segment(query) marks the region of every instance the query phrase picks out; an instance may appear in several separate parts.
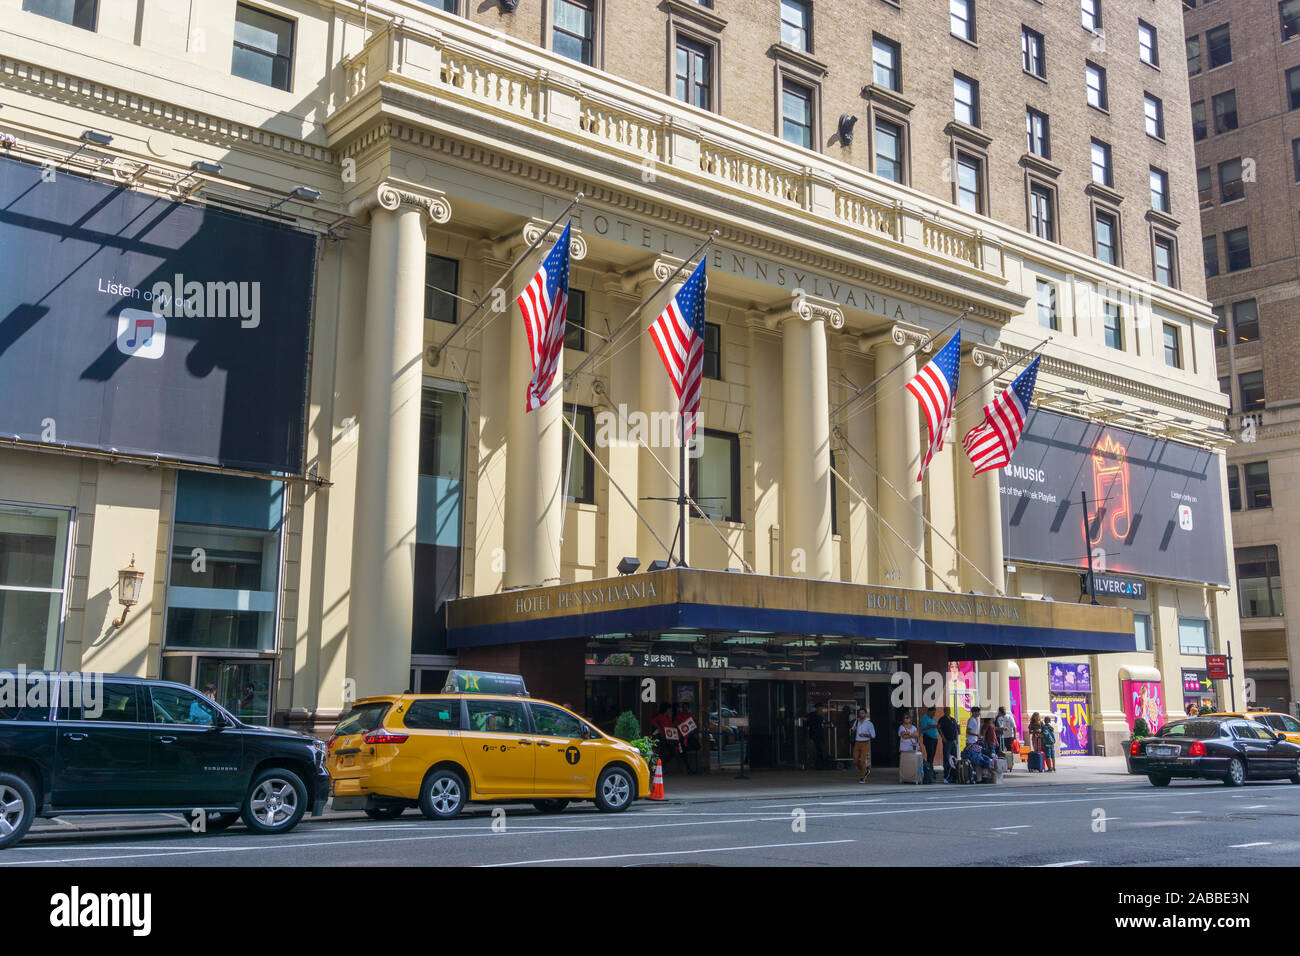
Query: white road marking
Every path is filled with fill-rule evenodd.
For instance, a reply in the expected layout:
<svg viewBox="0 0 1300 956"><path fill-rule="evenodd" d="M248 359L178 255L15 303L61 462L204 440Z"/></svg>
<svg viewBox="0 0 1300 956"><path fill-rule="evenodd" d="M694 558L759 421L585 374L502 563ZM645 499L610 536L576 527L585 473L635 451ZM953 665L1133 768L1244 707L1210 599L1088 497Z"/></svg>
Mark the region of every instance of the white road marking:
<svg viewBox="0 0 1300 956"><path fill-rule="evenodd" d="M1268 806L1263 804L1256 805L1252 805L1244 807L1243 809L1256 809L1265 808Z"/></svg>
<svg viewBox="0 0 1300 956"><path fill-rule="evenodd" d="M1083 860L1072 860L1046 864L1042 865L1043 867L1050 868L1055 868L1068 867L1082 865L1089 863L1091 861Z"/></svg>
<svg viewBox="0 0 1300 956"><path fill-rule="evenodd" d="M493 868L528 865L602 861L606 860L700 854L707 853L730 852L767 849L841 844L857 842L850 839L842 840L786 843L732 847L728 846L676 851L664 851L603 855L599 856L553 858L505 862L478 865L483 868Z"/></svg>
<svg viewBox="0 0 1300 956"><path fill-rule="evenodd" d="M1032 828L1032 825L1017 825L1013 826L995 827L991 830L997 831L1014 830L1028 828Z"/></svg>
<svg viewBox="0 0 1300 956"><path fill-rule="evenodd" d="M1200 814L1205 811L1199 810L1184 810L1182 811L1169 811L1175 815L1187 815Z"/></svg>
<svg viewBox="0 0 1300 956"><path fill-rule="evenodd" d="M1230 845L1230 848L1249 848L1272 845L1271 842L1266 841L1264 842L1255 842L1236 845Z"/></svg>

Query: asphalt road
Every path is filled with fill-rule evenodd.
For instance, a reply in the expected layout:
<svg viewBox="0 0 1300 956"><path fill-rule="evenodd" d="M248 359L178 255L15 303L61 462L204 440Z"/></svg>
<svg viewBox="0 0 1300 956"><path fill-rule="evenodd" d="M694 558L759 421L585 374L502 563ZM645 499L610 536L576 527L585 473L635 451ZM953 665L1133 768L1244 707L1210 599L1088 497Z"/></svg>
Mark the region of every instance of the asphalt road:
<svg viewBox="0 0 1300 956"><path fill-rule="evenodd" d="M0 853L0 884L28 867L231 866L683 866L945 865L980 866L1292 866L1300 864L1300 786L1264 781L1233 789L1214 782L1177 782L1164 790L1132 778L1115 784L1076 787L934 786L909 791L809 799L757 798L656 804L642 801L623 814L602 814L581 803L558 815L543 815L528 807L476 806L453 822L429 822L413 811L395 821L342 820L308 821L287 836L267 837L250 834L239 825L222 834L195 835L185 830L78 835L42 834Z"/></svg>

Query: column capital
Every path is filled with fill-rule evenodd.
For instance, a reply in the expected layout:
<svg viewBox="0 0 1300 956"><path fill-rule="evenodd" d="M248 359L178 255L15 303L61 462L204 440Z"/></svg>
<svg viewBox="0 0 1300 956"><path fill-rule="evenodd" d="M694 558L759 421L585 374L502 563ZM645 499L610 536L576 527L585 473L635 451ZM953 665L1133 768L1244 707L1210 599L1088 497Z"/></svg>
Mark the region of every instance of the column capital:
<svg viewBox="0 0 1300 956"><path fill-rule="evenodd" d="M422 209L431 221L438 224L445 224L451 220L451 207L444 192L421 185L398 179L388 179L379 183L375 191L373 204L388 211L396 211L403 206L412 206Z"/></svg>
<svg viewBox="0 0 1300 956"><path fill-rule="evenodd" d="M512 261L528 246L536 242L542 247L545 241L539 242L543 237L543 231L550 224L549 220L535 218L525 221L518 231L509 232L487 242L486 253L489 257L501 261ZM587 247L585 240L578 230L570 229L570 261L581 261L586 257ZM558 240L564 228L558 223L545 238L553 242Z"/></svg>
<svg viewBox="0 0 1300 956"><path fill-rule="evenodd" d="M895 322L882 331L857 336L858 349L867 353L880 345L889 344L900 347L918 347L921 353L928 354L934 350L934 333L924 327L902 322Z"/></svg>
<svg viewBox="0 0 1300 956"><path fill-rule="evenodd" d="M994 374L1003 370L1010 364L1008 356L1000 348L977 344L971 348L970 353L972 362L976 368L983 368L988 365Z"/></svg>
<svg viewBox="0 0 1300 956"><path fill-rule="evenodd" d="M844 313L836 302L799 293L788 301L769 308L763 313L769 317L773 325L779 325L791 320L814 321L823 321L836 331L844 327Z"/></svg>

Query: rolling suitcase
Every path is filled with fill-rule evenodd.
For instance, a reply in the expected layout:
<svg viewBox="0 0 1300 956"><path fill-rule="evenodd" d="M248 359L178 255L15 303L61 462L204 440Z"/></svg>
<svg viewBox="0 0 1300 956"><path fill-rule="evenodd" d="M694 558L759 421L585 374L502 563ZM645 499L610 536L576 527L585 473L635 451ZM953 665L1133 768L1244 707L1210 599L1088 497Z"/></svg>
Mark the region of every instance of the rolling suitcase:
<svg viewBox="0 0 1300 956"><path fill-rule="evenodd" d="M956 777L958 784L974 784L977 778L976 769L969 759L962 758L957 764Z"/></svg>
<svg viewBox="0 0 1300 956"><path fill-rule="evenodd" d="M1028 772L1043 772L1043 757L1041 752L1033 751L1028 755L1027 768Z"/></svg>
<svg viewBox="0 0 1300 956"><path fill-rule="evenodd" d="M909 752L901 752L899 758L899 765L900 783L908 783L921 784L923 779L922 762L921 752L911 751Z"/></svg>
<svg viewBox="0 0 1300 956"><path fill-rule="evenodd" d="M927 785L935 783L936 775L933 765L927 762L923 766L922 779L922 783Z"/></svg>

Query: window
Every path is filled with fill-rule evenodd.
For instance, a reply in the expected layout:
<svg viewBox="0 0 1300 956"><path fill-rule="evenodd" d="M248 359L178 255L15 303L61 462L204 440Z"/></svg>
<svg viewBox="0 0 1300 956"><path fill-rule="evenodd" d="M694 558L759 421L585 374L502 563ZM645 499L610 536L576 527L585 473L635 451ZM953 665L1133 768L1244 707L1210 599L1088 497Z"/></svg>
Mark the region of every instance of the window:
<svg viewBox="0 0 1300 956"><path fill-rule="evenodd" d="M412 701L403 719L404 726L409 729L426 730L460 730L460 703L458 699L446 700L425 700Z"/></svg>
<svg viewBox="0 0 1300 956"><path fill-rule="evenodd" d="M458 261L431 254L426 254L424 312L425 318L452 324L457 322Z"/></svg>
<svg viewBox="0 0 1300 956"><path fill-rule="evenodd" d="M1244 198L1244 184L1242 178L1242 162L1239 157L1219 164L1219 177L1221 201L1227 203Z"/></svg>
<svg viewBox="0 0 1300 956"><path fill-rule="evenodd" d="M1224 237L1228 272L1243 270L1251 267L1251 257L1248 228L1243 227L1225 232Z"/></svg>
<svg viewBox="0 0 1300 956"><path fill-rule="evenodd" d="M1228 344L1228 330L1225 310L1223 306L1215 306L1212 310L1216 318L1216 322L1214 330L1214 343L1216 348L1226 348ZM1230 378L1220 378L1221 392L1231 395Z"/></svg>
<svg viewBox="0 0 1300 956"><path fill-rule="evenodd" d="M98 0L23 0L22 9L87 30L94 31L95 27Z"/></svg>
<svg viewBox="0 0 1300 956"><path fill-rule="evenodd" d="M956 119L971 126L979 126L978 93L978 82L959 73L954 73L954 114Z"/></svg>
<svg viewBox="0 0 1300 956"><path fill-rule="evenodd" d="M446 645L442 604L461 593L462 518L465 494L464 466L467 428L467 395L462 391L425 387L422 392L419 446L417 514L414 555L414 577L422 585L416 588L412 616L412 654L445 653Z"/></svg>
<svg viewBox="0 0 1300 956"><path fill-rule="evenodd" d="M586 65L594 65L594 27L595 21L594 0L554 0L554 14L552 48L555 53Z"/></svg>
<svg viewBox="0 0 1300 956"><path fill-rule="evenodd" d="M1292 139L1293 176L1296 183L1300 183L1300 138Z"/></svg>
<svg viewBox="0 0 1300 956"><path fill-rule="evenodd" d="M1159 66L1159 61L1157 31L1155 27L1139 19L1138 24L1139 54L1141 61L1152 66Z"/></svg>
<svg viewBox="0 0 1300 956"><path fill-rule="evenodd" d="M1271 496L1268 461L1246 463L1243 467L1245 483L1245 506L1250 509L1271 508Z"/></svg>
<svg viewBox="0 0 1300 956"><path fill-rule="evenodd" d="M719 324L705 322L705 337L703 353L703 369L702 374L704 379L721 380L721 329Z"/></svg>
<svg viewBox="0 0 1300 956"><path fill-rule="evenodd" d="M1206 277L1213 277L1220 274L1220 269L1218 251L1217 236L1210 235L1203 238L1203 249L1204 269Z"/></svg>
<svg viewBox="0 0 1300 956"><path fill-rule="evenodd" d="M1154 274L1156 282L1171 287L1176 287L1174 245L1174 239L1158 235L1153 240Z"/></svg>
<svg viewBox="0 0 1300 956"><path fill-rule="evenodd" d="M811 52L811 15L810 4L801 0L781 0L780 10L781 14L781 42L798 50Z"/></svg>
<svg viewBox="0 0 1300 956"><path fill-rule="evenodd" d="M182 647L268 651L275 648L284 486L282 482L181 471L176 478L175 517L167 592L164 642L168 648ZM201 563L194 558L196 547L206 556Z"/></svg>
<svg viewBox="0 0 1300 956"><path fill-rule="evenodd" d="M1095 217L1095 253L1098 260L1111 265L1118 265L1116 220L1114 215L1108 212L1098 211Z"/></svg>
<svg viewBox="0 0 1300 956"><path fill-rule="evenodd" d="M1081 21L1084 28L1095 32L1101 29L1101 0L1081 0Z"/></svg>
<svg viewBox="0 0 1300 956"><path fill-rule="evenodd" d="M1209 69L1213 69L1231 62L1232 58L1230 31L1228 23L1207 31L1206 42Z"/></svg>
<svg viewBox="0 0 1300 956"><path fill-rule="evenodd" d="M566 427L563 436L564 460L562 471L568 475L566 490L566 500L578 503L594 504L594 461ZM574 429L588 447L595 447L595 426L593 409L587 406L564 404L563 413L566 420L574 425Z"/></svg>
<svg viewBox="0 0 1300 956"><path fill-rule="evenodd" d="M1282 588L1277 545L1256 546L1235 549L1235 557L1240 616L1244 618L1267 617L1279 617L1283 615Z"/></svg>
<svg viewBox="0 0 1300 956"><path fill-rule="evenodd" d="M1184 654L1197 655L1205 655L1209 650L1208 637L1208 620L1202 620L1179 618L1179 638L1180 652Z"/></svg>
<svg viewBox="0 0 1300 956"><path fill-rule="evenodd" d="M424 2L436 9L453 14L457 14L457 0L424 0Z"/></svg>
<svg viewBox="0 0 1300 956"><path fill-rule="evenodd" d="M1085 71L1088 105L1101 110L1108 110L1107 78L1105 69L1088 61L1085 66Z"/></svg>
<svg viewBox="0 0 1300 956"><path fill-rule="evenodd" d="M1109 145L1093 138L1091 142L1091 169L1092 181L1108 187L1112 185L1111 149Z"/></svg>
<svg viewBox="0 0 1300 956"><path fill-rule="evenodd" d="M900 61L900 49L898 44L876 34L873 38L873 81L877 85L893 91L901 91L901 85L899 65Z"/></svg>
<svg viewBox="0 0 1300 956"><path fill-rule="evenodd" d="M874 150L876 175L894 182L902 182L901 140L902 132L900 126L882 119L877 119L875 123L875 143Z"/></svg>
<svg viewBox="0 0 1300 956"><path fill-rule="evenodd" d="M1238 389L1241 401L1240 412L1247 413L1261 411L1265 408L1265 401L1263 375L1262 371L1238 373Z"/></svg>
<svg viewBox="0 0 1300 956"><path fill-rule="evenodd" d="M1214 116L1214 128L1216 133L1223 133L1237 129L1238 125L1237 103L1234 89L1223 93L1215 95L1212 99L1212 104Z"/></svg>
<svg viewBox="0 0 1300 956"><path fill-rule="evenodd" d="M151 706L151 716L147 722L158 724L175 724L213 727L219 724L218 711L206 700L190 692L162 686L150 686L147 690Z"/></svg>
<svg viewBox="0 0 1300 956"><path fill-rule="evenodd" d="M831 531L832 535L840 534L838 522L837 483L833 472L837 469L835 453L832 449L829 454L831 472L828 476L829 492L831 511Z"/></svg>
<svg viewBox="0 0 1300 956"><path fill-rule="evenodd" d="M1249 342L1258 340L1260 336L1257 301L1253 298L1233 303L1233 327L1237 342Z"/></svg>
<svg viewBox="0 0 1300 956"><path fill-rule="evenodd" d="M691 470L690 495L711 519L736 522L740 521L740 448L738 435L705 428L700 439L700 454Z"/></svg>
<svg viewBox="0 0 1300 956"><path fill-rule="evenodd" d="M1055 242L1054 226L1052 210L1052 191L1048 187L1035 184L1030 187L1031 232L1037 237Z"/></svg>
<svg viewBox="0 0 1300 956"><path fill-rule="evenodd" d="M531 701L529 705L534 724L534 732L538 735L573 739L583 739L586 735L585 725L580 719L556 707Z"/></svg>
<svg viewBox="0 0 1300 956"><path fill-rule="evenodd" d="M1278 5L1282 41L1285 42L1300 36L1300 0L1281 0Z"/></svg>
<svg viewBox="0 0 1300 956"><path fill-rule="evenodd" d="M1110 348L1123 351L1124 347L1122 321L1122 314L1119 304L1106 299L1103 303L1103 315L1102 320L1105 345Z"/></svg>
<svg viewBox="0 0 1300 956"><path fill-rule="evenodd" d="M1152 651L1151 630L1151 615L1144 613L1134 613L1135 649L1139 651Z"/></svg>
<svg viewBox="0 0 1300 956"><path fill-rule="evenodd" d="M564 348L585 351L585 292L571 287L569 291L564 342Z"/></svg>
<svg viewBox="0 0 1300 956"><path fill-rule="evenodd" d="M809 149L813 148L813 112L812 93L808 88L786 80L782 86L782 113L781 134L784 141Z"/></svg>
<svg viewBox="0 0 1300 956"><path fill-rule="evenodd" d="M1046 159L1050 159L1050 143L1049 120L1046 114L1032 108L1026 108L1027 151Z"/></svg>
<svg viewBox="0 0 1300 956"><path fill-rule="evenodd" d="M1199 35L1186 38L1186 57L1189 77L1198 75L1202 72L1201 59L1201 47Z"/></svg>
<svg viewBox="0 0 1300 956"><path fill-rule="evenodd" d="M239 3L236 7L232 63L232 75L288 92L291 82L294 29L294 22Z"/></svg>
<svg viewBox="0 0 1300 956"><path fill-rule="evenodd" d="M1162 101L1148 93L1144 95L1145 126L1147 135L1154 138L1163 140L1165 136L1164 114Z"/></svg>
<svg viewBox="0 0 1300 956"><path fill-rule="evenodd" d="M1179 329L1175 326L1168 323L1163 323L1163 344L1165 365L1176 368L1182 368L1181 337Z"/></svg>
<svg viewBox="0 0 1300 956"><path fill-rule="evenodd" d="M1294 110L1300 107L1300 67L1296 67L1288 70L1286 73L1286 81L1288 93L1288 110Z"/></svg>
<svg viewBox="0 0 1300 956"><path fill-rule="evenodd" d="M975 38L975 17L974 0L949 0L950 12L950 32L955 36L973 42Z"/></svg>
<svg viewBox="0 0 1300 956"><path fill-rule="evenodd" d="M963 209L978 214L983 214L981 163L979 159L968 154L958 152L957 157L957 174L956 185L957 203Z"/></svg>
<svg viewBox="0 0 1300 956"><path fill-rule="evenodd" d="M1241 511L1241 502L1238 466L1234 465L1227 465L1227 476L1229 503L1231 511Z"/></svg>
<svg viewBox="0 0 1300 956"><path fill-rule="evenodd" d="M1154 167L1150 167L1149 174L1151 208L1157 211L1168 213L1170 209L1168 174Z"/></svg>
<svg viewBox="0 0 1300 956"><path fill-rule="evenodd" d="M56 665L64 610L70 516L70 511L20 505L0 505L0 668L52 669Z"/></svg>
<svg viewBox="0 0 1300 956"><path fill-rule="evenodd" d="M1197 168L1197 186L1199 207L1203 209L1213 205L1213 193L1210 166Z"/></svg>
<svg viewBox="0 0 1300 956"><path fill-rule="evenodd" d="M1204 101L1198 101L1193 103L1191 108L1193 137L1195 141L1203 140L1208 134L1206 114Z"/></svg>
<svg viewBox="0 0 1300 956"><path fill-rule="evenodd" d="M525 734L530 733L524 710L524 704L520 701L465 698L465 703L469 724L468 730L473 733L486 733Z"/></svg>
<svg viewBox="0 0 1300 956"><path fill-rule="evenodd" d="M1026 26L1022 26L1022 66L1024 71L1041 78L1045 78L1044 36Z"/></svg>
<svg viewBox="0 0 1300 956"><path fill-rule="evenodd" d="M1060 323L1057 308L1057 299L1056 284L1050 281L1039 279L1037 283L1037 293L1036 298L1038 323L1045 328L1060 331Z"/></svg>
<svg viewBox="0 0 1300 956"><path fill-rule="evenodd" d="M711 99L712 51L709 46L680 36L676 42L675 57L675 99L706 110L712 109Z"/></svg>
<svg viewBox="0 0 1300 956"><path fill-rule="evenodd" d="M113 683L104 683L100 692L99 708L86 707L84 711L73 702L76 698L70 698L70 705L66 710L60 705L58 716L60 720L64 719L89 721L94 720L117 723L140 723L136 685L131 684Z"/></svg>

